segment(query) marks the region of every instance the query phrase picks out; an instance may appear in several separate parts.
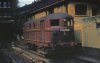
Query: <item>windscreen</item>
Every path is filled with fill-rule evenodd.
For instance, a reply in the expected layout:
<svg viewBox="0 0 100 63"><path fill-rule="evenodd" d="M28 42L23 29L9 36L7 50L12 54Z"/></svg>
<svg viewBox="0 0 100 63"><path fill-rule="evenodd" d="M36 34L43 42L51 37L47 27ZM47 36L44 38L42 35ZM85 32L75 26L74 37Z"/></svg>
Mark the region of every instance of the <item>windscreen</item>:
<svg viewBox="0 0 100 63"><path fill-rule="evenodd" d="M52 32L52 42L55 43L68 42L74 41L74 34L72 30L68 31L56 31Z"/></svg>

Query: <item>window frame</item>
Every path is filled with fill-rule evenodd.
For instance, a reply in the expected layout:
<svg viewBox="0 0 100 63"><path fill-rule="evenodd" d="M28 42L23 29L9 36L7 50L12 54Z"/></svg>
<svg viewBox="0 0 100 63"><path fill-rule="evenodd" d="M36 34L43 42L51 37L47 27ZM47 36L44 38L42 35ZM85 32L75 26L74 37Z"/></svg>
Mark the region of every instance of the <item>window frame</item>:
<svg viewBox="0 0 100 63"><path fill-rule="evenodd" d="M75 16L87 16L88 4L86 3L75 3ZM82 13L79 14L79 12L77 15L76 8L77 5L82 5L87 6L83 8L86 8L85 11L82 15ZM84 11L83 9L80 11ZM78 11L79 11L79 10L78 9Z"/></svg>
<svg viewBox="0 0 100 63"><path fill-rule="evenodd" d="M11 8L11 2L8 2L8 6L6 7Z"/></svg>
<svg viewBox="0 0 100 63"><path fill-rule="evenodd" d="M50 14L54 13L54 8L50 8L49 10L48 8L48 14Z"/></svg>
<svg viewBox="0 0 100 63"><path fill-rule="evenodd" d="M5 0L3 3L3 8L7 8L7 2Z"/></svg>

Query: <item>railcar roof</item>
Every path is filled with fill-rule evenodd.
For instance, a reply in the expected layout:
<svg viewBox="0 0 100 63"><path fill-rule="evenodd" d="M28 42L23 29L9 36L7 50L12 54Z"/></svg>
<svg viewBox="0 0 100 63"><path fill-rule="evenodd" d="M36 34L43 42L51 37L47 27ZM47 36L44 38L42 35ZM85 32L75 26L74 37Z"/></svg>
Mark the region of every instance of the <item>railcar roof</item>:
<svg viewBox="0 0 100 63"><path fill-rule="evenodd" d="M47 18L52 19L54 19L59 18L59 19L63 18L72 19L73 17L72 16L67 14L68 13L54 13L56 14L51 14L47 16Z"/></svg>
<svg viewBox="0 0 100 63"><path fill-rule="evenodd" d="M42 18L38 19L39 21L47 19L60 19L65 18L63 19L67 18L65 19L70 19L74 18L70 15L69 15L66 13L58 12L60 13L56 13L50 14L48 16L40 17Z"/></svg>
<svg viewBox="0 0 100 63"><path fill-rule="evenodd" d="M47 16L42 17L38 19L34 19L31 21L26 22L25 24L27 24L35 21L39 21L47 19L63 19L61 18L66 19L73 19L73 17L72 16L67 14L68 13L64 13L60 12L61 13L56 13L50 14Z"/></svg>

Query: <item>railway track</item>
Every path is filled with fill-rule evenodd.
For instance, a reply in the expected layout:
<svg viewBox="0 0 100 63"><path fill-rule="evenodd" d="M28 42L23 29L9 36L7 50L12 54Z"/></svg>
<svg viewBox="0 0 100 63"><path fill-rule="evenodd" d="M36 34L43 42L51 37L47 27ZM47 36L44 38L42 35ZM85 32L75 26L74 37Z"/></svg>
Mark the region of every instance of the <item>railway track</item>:
<svg viewBox="0 0 100 63"><path fill-rule="evenodd" d="M53 60L46 58L40 54L36 52L28 50L28 51L25 50L18 47L14 48L13 48L17 54L18 54L23 57L25 58L23 59L30 61L30 63L32 62L35 63L40 63L38 62L43 63L100 63L100 60L99 60L85 56L78 55L73 57L68 58L64 57L67 59L62 59L60 56L59 59L55 60Z"/></svg>
<svg viewBox="0 0 100 63"><path fill-rule="evenodd" d="M100 60L98 59L93 58L85 56L76 56L75 58L82 61L89 63L100 63Z"/></svg>
<svg viewBox="0 0 100 63"><path fill-rule="evenodd" d="M15 53L20 55L24 57L25 59L26 57L26 60L32 61L36 63L37 62L46 63L50 63L50 60L46 58L44 58L44 56L36 52L28 50L27 51L18 47L13 47L13 49L15 52Z"/></svg>

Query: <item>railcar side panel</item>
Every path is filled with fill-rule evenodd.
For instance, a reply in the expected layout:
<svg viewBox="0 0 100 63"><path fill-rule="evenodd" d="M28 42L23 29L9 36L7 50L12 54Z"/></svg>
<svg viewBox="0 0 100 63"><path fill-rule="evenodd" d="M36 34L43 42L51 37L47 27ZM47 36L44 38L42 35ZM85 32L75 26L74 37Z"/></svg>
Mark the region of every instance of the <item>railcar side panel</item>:
<svg viewBox="0 0 100 63"><path fill-rule="evenodd" d="M74 25L73 27L74 23L73 18L69 16L64 15L66 14L62 15L61 14L61 18L58 14L55 16L50 15L52 16L43 17L42 19L37 20L32 23L33 22L30 22L26 24L24 29L27 29L25 30L24 31L24 36L26 41L28 42L28 41L32 44L36 45L38 49L39 48L43 48L54 47L68 47L75 46L74 33ZM30 26L31 23L31 28Z"/></svg>

